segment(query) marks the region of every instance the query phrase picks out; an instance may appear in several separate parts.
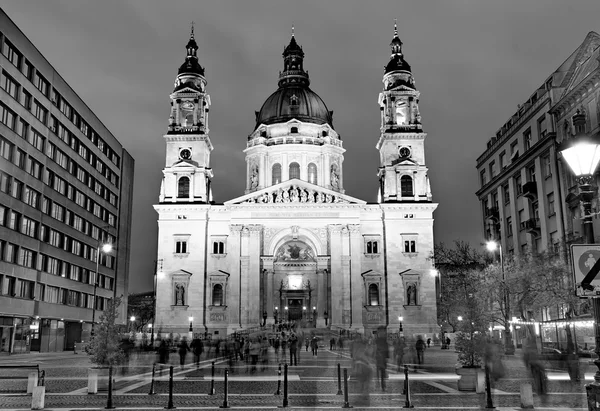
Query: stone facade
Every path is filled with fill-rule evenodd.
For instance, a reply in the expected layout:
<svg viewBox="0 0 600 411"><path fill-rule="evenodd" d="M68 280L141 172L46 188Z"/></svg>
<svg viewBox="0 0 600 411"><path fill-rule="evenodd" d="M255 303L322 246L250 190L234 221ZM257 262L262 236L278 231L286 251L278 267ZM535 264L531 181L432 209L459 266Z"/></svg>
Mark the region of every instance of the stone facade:
<svg viewBox="0 0 600 411"><path fill-rule="evenodd" d="M164 332L186 334L190 332L222 335L280 321L294 320L306 327L330 327L370 333L382 325L396 333L402 319L404 334L432 334L437 332L435 279L432 275L433 213L438 204L432 203L424 157L424 138L418 113L418 91L390 80L402 75L413 85L411 72L396 70L386 74L380 104L383 108L390 97L405 101L410 110L403 122L391 123L383 116L378 148L381 152L380 203L372 204L345 194L343 187L343 143L331 124L332 113L323 108L319 113L330 121L322 123L308 110L289 120L259 123L249 137L246 150L247 173L245 195L218 205L210 201L210 140L204 115L201 134L197 116L184 126L177 111L183 104L179 90L171 95L173 106L169 131L165 137L167 145L166 162L159 204L155 206L159 219L156 327ZM308 89L308 74L292 66L303 54L293 38L283 55L290 69L280 75L280 91L300 78L302 86ZM200 67L193 82L188 77L186 93L191 96L190 110L196 107L194 101L210 101L205 89L204 71ZM308 96L324 107L324 103L309 92ZM277 110L263 107L260 114ZM181 72L175 87L182 87ZM410 186L401 177L410 176ZM303 102L292 101L301 109ZM179 183L182 175L190 180Z"/></svg>

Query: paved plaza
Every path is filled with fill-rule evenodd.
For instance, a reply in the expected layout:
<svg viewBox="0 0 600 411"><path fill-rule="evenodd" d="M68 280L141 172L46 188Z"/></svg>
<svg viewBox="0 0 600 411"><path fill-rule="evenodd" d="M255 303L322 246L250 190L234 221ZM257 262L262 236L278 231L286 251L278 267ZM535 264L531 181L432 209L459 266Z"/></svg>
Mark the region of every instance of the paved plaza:
<svg viewBox="0 0 600 411"><path fill-rule="evenodd" d="M279 395L275 395L278 388L278 364L288 364L288 407L296 409L323 409L342 408L345 404L344 395L338 395L337 363L342 371L342 391L344 368L349 373L348 404L356 409L397 409L406 406L406 397L403 393L404 373L391 363L388 367L389 377L384 392L375 380L371 381L369 396L366 400L356 389L356 382L352 377L352 361L347 350L335 351L320 349L316 357L302 348L297 366L289 366L289 356L277 358L270 347L268 364L259 364L256 372L244 361L237 361L231 366L225 358L203 355L199 368L192 362L192 356L188 354L184 368L180 367L178 353L170 353L170 363L174 366L173 405L179 409L215 409L224 404L224 370L228 368L228 406L232 408L271 409L283 406L283 375ZM45 371L46 409L104 409L108 397L105 391L95 395L87 394L87 374L90 364L87 354L64 353L24 354L0 357L0 365L26 365L37 364ZM486 395L457 390L457 376L454 371L457 355L453 350L442 350L437 346L426 349L424 365L409 368L411 403L417 409L480 409L486 406ZM154 395L149 395L153 364L157 359L153 352L132 353L129 366L116 369L113 404L117 409L162 409L168 405L168 369L155 371ZM535 409L587 409L584 384L591 382L595 367L583 358L581 364L586 376L586 381L572 383L564 370L549 368L548 396L543 400L534 394ZM521 352L517 350L516 356L503 358L507 371L506 378L494 383L493 402L497 408L520 409L520 386L531 381L521 359ZM27 380L0 379L0 409L30 409L31 397L26 394ZM211 387L211 363L215 361L214 395L209 395ZM7 370L0 370L6 376Z"/></svg>

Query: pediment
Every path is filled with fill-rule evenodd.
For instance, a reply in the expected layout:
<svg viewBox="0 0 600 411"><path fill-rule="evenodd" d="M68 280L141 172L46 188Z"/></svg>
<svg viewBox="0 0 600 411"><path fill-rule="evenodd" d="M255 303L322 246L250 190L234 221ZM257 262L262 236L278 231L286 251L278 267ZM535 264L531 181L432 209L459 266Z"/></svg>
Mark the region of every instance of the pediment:
<svg viewBox="0 0 600 411"><path fill-rule="evenodd" d="M175 277L180 276L184 276L188 277L192 275L192 273L188 271L181 269L175 271L170 273L171 276Z"/></svg>
<svg viewBox="0 0 600 411"><path fill-rule="evenodd" d="M198 94L202 93L202 92L189 86L184 86L183 88L176 90L173 94L172 92L172 97L174 97L180 94L188 94L192 93L194 94Z"/></svg>
<svg viewBox="0 0 600 411"><path fill-rule="evenodd" d="M297 179L292 179L242 196L225 202L224 205L243 204L247 203L264 204L283 204L287 203L300 204L318 204L329 203L352 204L366 204L366 201L355 198L339 192L318 186L308 182Z"/></svg>
<svg viewBox="0 0 600 411"><path fill-rule="evenodd" d="M189 160L179 160L173 164L172 167L175 168L191 168L189 167L195 168L197 167L197 163L193 161Z"/></svg>
<svg viewBox="0 0 600 411"><path fill-rule="evenodd" d="M418 166L418 163L415 161L409 158L403 158L405 159L399 158L392 161L392 165L395 166L399 165L400 166Z"/></svg>

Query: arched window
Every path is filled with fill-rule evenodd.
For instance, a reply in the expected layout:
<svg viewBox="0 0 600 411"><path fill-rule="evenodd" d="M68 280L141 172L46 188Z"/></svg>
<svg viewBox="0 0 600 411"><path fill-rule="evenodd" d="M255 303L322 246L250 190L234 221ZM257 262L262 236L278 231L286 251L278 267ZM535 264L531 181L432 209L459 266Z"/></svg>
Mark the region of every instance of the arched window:
<svg viewBox="0 0 600 411"><path fill-rule="evenodd" d="M212 299L212 305L215 306L222 306L224 302L223 299L223 288L221 284L216 284L213 286Z"/></svg>
<svg viewBox="0 0 600 411"><path fill-rule="evenodd" d="M300 179L300 167L298 163L295 162L291 162L289 166L289 179L295 179L293 178Z"/></svg>
<svg viewBox="0 0 600 411"><path fill-rule="evenodd" d="M188 198L189 196L190 181L188 177L181 177L178 181L178 198Z"/></svg>
<svg viewBox="0 0 600 411"><path fill-rule="evenodd" d="M281 165L277 163L272 166L272 183L273 185L278 184L281 182Z"/></svg>
<svg viewBox="0 0 600 411"><path fill-rule="evenodd" d="M368 290L368 295L369 305L374 306L378 306L379 304L379 293L378 286L375 284L370 284Z"/></svg>
<svg viewBox="0 0 600 411"><path fill-rule="evenodd" d="M413 196L413 181L411 177L407 175L405 175L401 177L401 195L402 197Z"/></svg>
<svg viewBox="0 0 600 411"><path fill-rule="evenodd" d="M308 182L313 184L317 184L317 168L315 164L314 163L310 163L308 166Z"/></svg>
<svg viewBox="0 0 600 411"><path fill-rule="evenodd" d="M291 127L291 133L296 134L294 133L298 133L298 127Z"/></svg>

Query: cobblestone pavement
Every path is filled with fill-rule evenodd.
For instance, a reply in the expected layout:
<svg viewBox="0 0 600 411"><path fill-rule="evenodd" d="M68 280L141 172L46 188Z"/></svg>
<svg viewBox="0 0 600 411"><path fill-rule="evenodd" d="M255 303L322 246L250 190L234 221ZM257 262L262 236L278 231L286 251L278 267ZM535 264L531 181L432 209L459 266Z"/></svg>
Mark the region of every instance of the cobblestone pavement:
<svg viewBox="0 0 600 411"><path fill-rule="evenodd" d="M402 408L407 399L403 392L403 370L390 364L386 392L382 391L377 381L371 381L368 398L360 397L352 374L352 365L347 351L320 350L317 357L306 351L300 352L299 365L289 367L289 356L280 354L279 361L287 360L289 383L289 407L313 409L341 408L344 404L344 395L338 395L337 363L350 374L348 404L359 410L363 404L371 409ZM107 400L106 392L87 396L87 370L91 365L86 354L63 353L23 354L0 358L0 365L37 364L46 371L46 409L61 408L105 408ZM411 401L415 408L476 409L485 407L485 394L457 391L455 367L457 353L432 346L425 354L425 365L410 368ZM224 369L231 366L223 359L203 358L199 368L190 363L190 355L184 370L178 365L178 355L172 353L170 365L174 365L174 405L178 408L214 409L223 404ZM167 369L160 378L157 370L154 386L155 395L149 395L152 365L156 359L154 353L140 353L131 356L129 367L116 369L113 403L117 408L160 409L168 404ZM232 407L248 407L256 409L270 409L282 405L284 395L274 395L278 385L278 362L271 348L269 362L263 371L261 363L256 371L252 373L251 366L242 361L233 364L230 373L228 405ZM517 350L517 355L503 358L508 377L495 383L493 399L495 407L520 407L520 387L531 380ZM534 396L534 405L539 409L565 407L569 409L587 409L584 385L592 380L573 383L567 380L551 379L548 384L549 394L542 404L541 398ZM32 397L25 395L26 380L0 380L0 409L30 409ZM208 395L211 387L211 364L215 360L215 395ZM550 369L550 378L566 378L566 373L559 369ZM582 359L581 364L590 379L595 367Z"/></svg>

